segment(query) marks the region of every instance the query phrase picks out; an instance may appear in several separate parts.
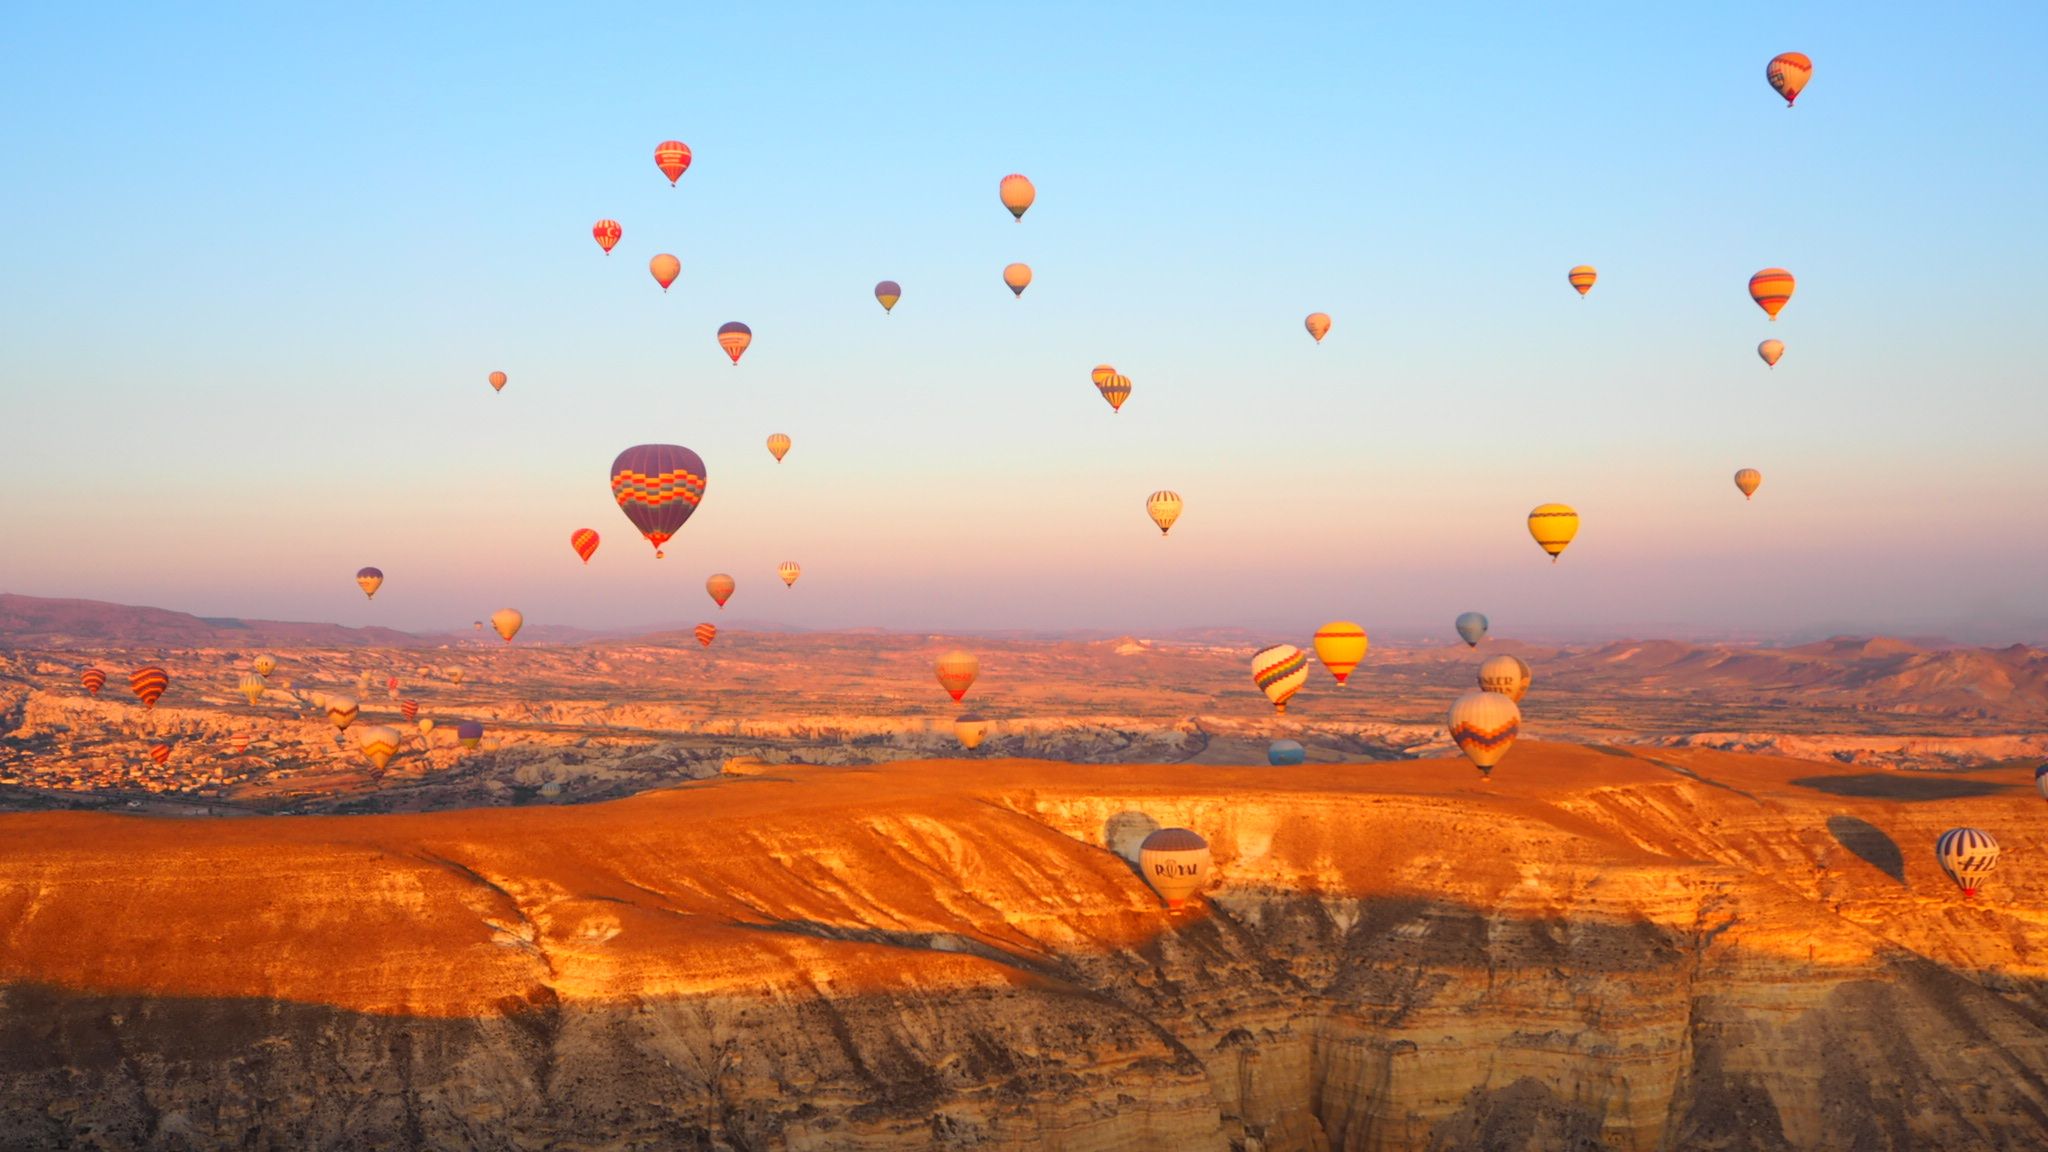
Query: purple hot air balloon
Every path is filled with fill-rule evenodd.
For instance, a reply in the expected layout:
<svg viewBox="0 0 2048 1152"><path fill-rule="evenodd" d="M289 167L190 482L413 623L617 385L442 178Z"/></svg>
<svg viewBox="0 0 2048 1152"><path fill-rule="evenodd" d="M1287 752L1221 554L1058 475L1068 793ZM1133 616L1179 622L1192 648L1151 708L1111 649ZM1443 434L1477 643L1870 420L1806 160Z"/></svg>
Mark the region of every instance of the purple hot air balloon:
<svg viewBox="0 0 2048 1152"><path fill-rule="evenodd" d="M483 735L484 727L480 722L472 721L463 721L457 728L458 741L464 748L473 748L477 747Z"/></svg>
<svg viewBox="0 0 2048 1152"><path fill-rule="evenodd" d="M628 448L617 457L612 467L611 483L614 496L625 515L656 549L657 559L663 556L662 546L687 521L702 499L707 481L705 465L699 454L683 446L667 444L645 444Z"/></svg>

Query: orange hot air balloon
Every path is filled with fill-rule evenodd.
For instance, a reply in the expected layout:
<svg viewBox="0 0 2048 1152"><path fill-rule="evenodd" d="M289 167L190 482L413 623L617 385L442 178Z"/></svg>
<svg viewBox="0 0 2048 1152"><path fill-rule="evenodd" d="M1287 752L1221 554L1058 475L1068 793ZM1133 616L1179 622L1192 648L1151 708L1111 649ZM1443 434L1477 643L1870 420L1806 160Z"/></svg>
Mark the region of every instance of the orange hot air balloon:
<svg viewBox="0 0 2048 1152"><path fill-rule="evenodd" d="M717 335L718 344L729 356L734 366L738 364L741 357L751 344L752 334L750 327L742 322L727 322L719 328Z"/></svg>
<svg viewBox="0 0 2048 1152"><path fill-rule="evenodd" d="M508 381L507 375L501 371L494 371L489 374L488 381L495 391L501 392Z"/></svg>
<svg viewBox="0 0 2048 1152"><path fill-rule="evenodd" d="M701 646L709 647L713 642L717 633L717 629L715 625L708 623L700 623L694 630L694 634Z"/></svg>
<svg viewBox="0 0 2048 1152"><path fill-rule="evenodd" d="M669 140L658 145L655 151L655 161L662 174L669 178L673 187L692 162L692 153L687 144L676 140Z"/></svg>
<svg viewBox="0 0 2048 1152"><path fill-rule="evenodd" d="M81 674L81 685L95 698L105 683L107 678L104 671L96 667L92 667L84 670Z"/></svg>
<svg viewBox="0 0 2048 1152"><path fill-rule="evenodd" d="M168 686L168 676L164 669L158 666L146 666L132 672L130 677L131 691L143 704L146 710L153 709L156 703Z"/></svg>
<svg viewBox="0 0 2048 1152"><path fill-rule="evenodd" d="M1737 471L1734 476L1734 483L1744 495L1746 500L1752 498L1755 491L1760 487L1763 478L1759 470L1751 468L1744 468Z"/></svg>
<svg viewBox="0 0 2048 1152"><path fill-rule="evenodd" d="M1796 284L1795 279L1791 273L1781 268L1767 268L1753 275L1749 282L1749 290L1753 300L1767 313L1773 322L1793 294Z"/></svg>
<svg viewBox="0 0 2048 1152"><path fill-rule="evenodd" d="M1319 312L1315 312L1308 315L1304 322L1305 328L1319 345L1329 331L1332 324L1331 318L1327 314Z"/></svg>
<svg viewBox="0 0 2048 1152"><path fill-rule="evenodd" d="M956 702L961 700L977 678L979 669L978 659L974 654L961 650L952 650L941 655L935 663L935 674L940 684Z"/></svg>
<svg viewBox="0 0 2048 1152"><path fill-rule="evenodd" d="M1099 389L1106 381L1118 374L1112 365L1106 364L1099 364L1091 371L1091 380Z"/></svg>
<svg viewBox="0 0 2048 1152"><path fill-rule="evenodd" d="M1129 378L1120 374L1112 373L1106 378L1097 381L1098 391L1111 406L1114 412L1120 412L1120 408L1128 399L1132 391L1132 383Z"/></svg>
<svg viewBox="0 0 2048 1152"><path fill-rule="evenodd" d="M1806 55L1796 52L1785 52L1774 57L1767 66L1766 76L1769 83L1787 102L1788 109L1792 107L1811 77L1812 62Z"/></svg>
<svg viewBox="0 0 2048 1152"><path fill-rule="evenodd" d="M622 228L618 221L606 218L599 220L593 225L592 234L598 244L606 254L610 253L622 237Z"/></svg>
<svg viewBox="0 0 2048 1152"><path fill-rule="evenodd" d="M1004 269L1002 275L1004 283L1013 291L1013 295L1019 297L1033 279L1032 271L1028 265L1018 262L1007 265Z"/></svg>
<svg viewBox="0 0 2048 1152"><path fill-rule="evenodd" d="M1769 339L1760 343L1757 350L1759 355L1769 367L1774 367L1783 354L1785 346L1781 340Z"/></svg>
<svg viewBox="0 0 2048 1152"><path fill-rule="evenodd" d="M166 764L172 751L171 746L160 742L149 749L149 757L159 766Z"/></svg>
<svg viewBox="0 0 2048 1152"><path fill-rule="evenodd" d="M706 582L706 590L716 603L721 609L733 593L736 587L735 579L728 574L718 573L709 577Z"/></svg>
<svg viewBox="0 0 2048 1152"><path fill-rule="evenodd" d="M588 528L580 528L572 532L571 543L573 549L586 565L599 546L600 536L596 531Z"/></svg>
<svg viewBox="0 0 2048 1152"><path fill-rule="evenodd" d="M1568 280L1571 286L1583 297L1588 294L1597 279L1597 272L1591 265L1580 265L1571 269L1568 274Z"/></svg>
<svg viewBox="0 0 2048 1152"><path fill-rule="evenodd" d="M1004 177L1001 181L999 191L1002 204L1008 209L1019 222L1026 211L1035 202L1035 188L1029 179L1020 174L1012 174Z"/></svg>
<svg viewBox="0 0 2048 1152"><path fill-rule="evenodd" d="M782 460L791 446L791 439L785 434L778 433L770 435L766 442L768 449L778 462Z"/></svg>
<svg viewBox="0 0 2048 1152"><path fill-rule="evenodd" d="M495 631L509 644L523 625L523 615L515 609L505 608L492 614L490 621Z"/></svg>
<svg viewBox="0 0 2048 1152"><path fill-rule="evenodd" d="M785 561L778 565L778 574L786 586L793 586L801 574L801 568L799 564L793 561Z"/></svg>
<svg viewBox="0 0 2048 1152"><path fill-rule="evenodd" d="M649 265L650 272L662 288L665 293L680 274L680 260L672 254L662 253L651 258Z"/></svg>

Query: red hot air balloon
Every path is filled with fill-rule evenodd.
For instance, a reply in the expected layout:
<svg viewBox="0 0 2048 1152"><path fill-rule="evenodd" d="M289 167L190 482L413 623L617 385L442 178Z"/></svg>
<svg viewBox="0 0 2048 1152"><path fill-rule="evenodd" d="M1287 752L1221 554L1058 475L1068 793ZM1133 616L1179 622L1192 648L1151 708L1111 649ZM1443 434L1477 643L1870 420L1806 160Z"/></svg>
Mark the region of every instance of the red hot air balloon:
<svg viewBox="0 0 2048 1152"><path fill-rule="evenodd" d="M172 751L170 744L160 743L150 748L149 753L150 758L159 766L166 765Z"/></svg>
<svg viewBox="0 0 2048 1152"><path fill-rule="evenodd" d="M598 244L606 254L610 253L622 237L622 226L615 220L607 218L599 220L593 225L592 234Z"/></svg>
<svg viewBox="0 0 2048 1152"><path fill-rule="evenodd" d="M655 151L655 161L662 174L669 178L673 187L692 162L692 153L687 144L676 140L669 140L658 145Z"/></svg>
<svg viewBox="0 0 2048 1152"><path fill-rule="evenodd" d="M81 684L87 690L89 694L96 697L98 693L104 685L107 677L104 671L96 667L84 669L81 675Z"/></svg>
<svg viewBox="0 0 2048 1152"><path fill-rule="evenodd" d="M502 392L503 387L508 383L508 375L502 371L492 371L488 377L488 383L493 387L494 391Z"/></svg>
<svg viewBox="0 0 2048 1152"><path fill-rule="evenodd" d="M728 355L736 367L741 357L750 345L752 338L751 328L744 323L735 321L726 323L719 328L717 338L719 345Z"/></svg>
<svg viewBox="0 0 2048 1152"><path fill-rule="evenodd" d="M708 648L713 642L717 633L717 629L715 625L708 623L700 623L694 630L694 634L699 643Z"/></svg>
<svg viewBox="0 0 2048 1152"><path fill-rule="evenodd" d="M682 527L701 502L708 482L704 463L697 453L683 446L668 444L644 444L625 449L612 465L611 483L614 496L625 515L655 548L657 558L663 557L662 545Z"/></svg>
<svg viewBox="0 0 2048 1152"><path fill-rule="evenodd" d="M580 528L572 532L571 540L572 547L586 565L600 544L599 534L595 530L588 528Z"/></svg>
<svg viewBox="0 0 2048 1152"><path fill-rule="evenodd" d="M420 707L417 701L411 700L405 700L401 702L400 709L402 716L409 722L416 721Z"/></svg>
<svg viewBox="0 0 2048 1152"><path fill-rule="evenodd" d="M146 710L152 708L167 688L168 684L168 676L163 668L156 666L146 666L131 673L130 681L133 694L142 702Z"/></svg>

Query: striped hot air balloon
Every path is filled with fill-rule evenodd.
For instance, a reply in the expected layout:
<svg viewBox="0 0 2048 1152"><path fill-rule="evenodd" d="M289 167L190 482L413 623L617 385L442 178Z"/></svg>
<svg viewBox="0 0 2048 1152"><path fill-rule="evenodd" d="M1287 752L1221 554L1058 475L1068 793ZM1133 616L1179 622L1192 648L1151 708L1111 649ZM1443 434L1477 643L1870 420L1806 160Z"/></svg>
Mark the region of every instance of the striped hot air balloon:
<svg viewBox="0 0 2048 1152"><path fill-rule="evenodd" d="M968 713L959 716L954 723L954 733L964 748L971 751L979 747L984 741L988 733L990 725L986 719L976 714Z"/></svg>
<svg viewBox="0 0 2048 1152"><path fill-rule="evenodd" d="M978 659L973 653L956 649L944 653L935 661L934 670L937 680L955 702L961 701L978 676L979 666Z"/></svg>
<svg viewBox="0 0 2048 1152"><path fill-rule="evenodd" d="M162 766L166 764L172 752L172 747L167 743L158 743L151 747L148 754L157 765Z"/></svg>
<svg viewBox="0 0 2048 1152"><path fill-rule="evenodd" d="M1009 174L1000 181L999 194L1003 206L1011 212L1018 222L1035 200L1035 188L1030 180L1021 174Z"/></svg>
<svg viewBox="0 0 2048 1152"><path fill-rule="evenodd" d="M592 234L597 243L606 254L610 253L622 237L622 228L618 221L608 218L599 220L592 226Z"/></svg>
<svg viewBox="0 0 2048 1152"><path fill-rule="evenodd" d="M594 530L589 528L580 528L573 531L570 539L573 550L586 566L600 544L600 534Z"/></svg>
<svg viewBox="0 0 2048 1152"><path fill-rule="evenodd" d="M875 299L884 307L886 313L892 312L894 304L900 300L902 293L901 286L894 280L884 280L877 283L874 290Z"/></svg>
<svg viewBox="0 0 2048 1152"><path fill-rule="evenodd" d="M1774 367L1782 356L1785 348L1783 341L1775 339L1767 339L1759 344L1757 350L1759 355L1769 367Z"/></svg>
<svg viewBox="0 0 2048 1152"><path fill-rule="evenodd" d="M1140 844L1140 871L1147 882L1164 901L1169 909L1178 909L1207 882L1211 868L1211 857L1208 843L1203 837L1186 828L1161 828L1149 834Z"/></svg>
<svg viewBox="0 0 2048 1152"><path fill-rule="evenodd" d="M668 444L643 444L626 449L615 460L610 474L613 494L624 514L655 548L657 558L663 557L662 545L678 531L700 504L708 481L705 466L698 454L683 446Z"/></svg>
<svg viewBox="0 0 2048 1152"><path fill-rule="evenodd" d="M1504 694L1482 690L1467 693L1454 702L1448 713L1447 724L1451 738L1483 775L1490 775L1491 770L1509 751L1519 734L1520 712L1515 702Z"/></svg>
<svg viewBox="0 0 2048 1152"><path fill-rule="evenodd" d="M1481 690L1501 694L1518 703L1522 700L1532 680L1532 671L1527 663L1514 655L1500 654L1491 657L1482 663L1478 671L1478 682Z"/></svg>
<svg viewBox="0 0 2048 1152"><path fill-rule="evenodd" d="M339 730L346 730L359 717L359 703L355 698L344 695L332 695L325 698L324 707L325 713L330 722Z"/></svg>
<svg viewBox="0 0 2048 1152"><path fill-rule="evenodd" d="M791 439L785 434L777 433L769 436L766 442L767 448L778 462L782 461L791 446Z"/></svg>
<svg viewBox="0 0 2048 1152"><path fill-rule="evenodd" d="M1348 677L1368 652L1369 640L1367 633L1360 625L1349 621L1336 621L1324 625L1315 632L1313 645L1317 658L1331 673L1340 685L1346 683Z"/></svg>
<svg viewBox="0 0 2048 1152"><path fill-rule="evenodd" d="M267 687L267 681L261 675L251 672L241 676L238 682L238 690L242 692L252 706L257 705L261 700Z"/></svg>
<svg viewBox="0 0 2048 1152"><path fill-rule="evenodd" d="M1474 611L1467 611L1459 615L1454 622L1455 629L1462 639L1471 647L1476 647L1488 632L1490 625L1488 619L1484 614Z"/></svg>
<svg viewBox="0 0 2048 1152"><path fill-rule="evenodd" d="M659 144L655 150L655 161L660 172L669 179L673 188L692 163L692 152L688 145L678 140L668 140Z"/></svg>
<svg viewBox="0 0 2048 1152"><path fill-rule="evenodd" d="M168 674L162 667L152 665L137 669L130 674L131 691L142 703L146 710L153 708L168 686Z"/></svg>
<svg viewBox="0 0 2048 1152"><path fill-rule="evenodd" d="M1982 881L1995 867L2000 857L2000 850L1994 838L1987 832L1973 828L1959 827L1950 829L1941 834L1936 843L1936 855L1941 868L1962 890L1965 897L1973 897Z"/></svg>
<svg viewBox="0 0 2048 1152"><path fill-rule="evenodd" d="M494 612L490 619L493 628L506 643L510 643L523 625L523 614L514 609L506 608Z"/></svg>
<svg viewBox="0 0 2048 1152"><path fill-rule="evenodd" d="M462 747L472 749L477 748L484 734L484 727L481 723L473 721L464 721L457 726L457 733L458 741Z"/></svg>
<svg viewBox="0 0 2048 1152"><path fill-rule="evenodd" d="M736 582L729 574L715 573L706 580L706 590L721 609L736 589Z"/></svg>
<svg viewBox="0 0 2048 1152"><path fill-rule="evenodd" d="M356 574L355 579L359 586L365 593L367 598L372 599L384 580L384 574L377 567L363 567Z"/></svg>
<svg viewBox="0 0 2048 1152"><path fill-rule="evenodd" d="M1811 77L1812 61L1802 52L1786 52L1776 56L1768 63L1766 72L1767 82L1785 99L1789 110Z"/></svg>
<svg viewBox="0 0 2048 1152"><path fill-rule="evenodd" d="M399 751L403 737L397 729L381 725L367 725L357 730L357 744L364 758L380 771L386 768L389 762Z"/></svg>
<svg viewBox="0 0 2048 1152"><path fill-rule="evenodd" d="M1297 766L1303 764L1306 758L1306 750L1299 742L1292 740L1277 740L1268 745L1268 758L1270 766Z"/></svg>
<svg viewBox="0 0 2048 1152"><path fill-rule="evenodd" d="M257 674L267 678L277 668L277 662L274 656L264 654L256 657L252 662L252 667Z"/></svg>
<svg viewBox="0 0 2048 1152"><path fill-rule="evenodd" d="M1284 714L1288 701L1307 681L1307 657L1301 650L1289 644L1276 644L1261 650L1252 657L1252 669L1255 682L1271 701L1277 714Z"/></svg>
<svg viewBox="0 0 2048 1152"><path fill-rule="evenodd" d="M659 253L650 259L649 266L650 273L665 293L679 276L680 270L680 261L676 256L666 253Z"/></svg>
<svg viewBox="0 0 2048 1152"><path fill-rule="evenodd" d="M1762 482L1762 476L1759 470L1751 468L1744 468L1737 471L1734 476L1734 483L1744 495L1746 500L1751 498Z"/></svg>
<svg viewBox="0 0 2048 1152"><path fill-rule="evenodd" d="M508 375L502 371L492 371L487 379L494 391L501 392L508 382Z"/></svg>
<svg viewBox="0 0 2048 1152"><path fill-rule="evenodd" d="M1026 264L1019 262L1014 262L1005 266L1002 273L1003 282L1013 291L1013 297L1019 297L1032 281L1033 275L1031 268Z"/></svg>
<svg viewBox="0 0 2048 1152"><path fill-rule="evenodd" d="M1580 265L1572 268L1568 274L1568 283L1583 297L1587 295L1597 279L1597 270L1589 265Z"/></svg>
<svg viewBox="0 0 2048 1152"><path fill-rule="evenodd" d="M1793 294L1796 286L1795 277L1783 268L1767 268L1753 275L1749 282L1749 290L1753 300L1764 310L1773 322Z"/></svg>
<svg viewBox="0 0 2048 1152"><path fill-rule="evenodd" d="M750 327L743 322L734 321L723 324L718 330L717 339L719 345L728 355L733 365L737 366L741 357L751 344L752 334Z"/></svg>
<svg viewBox="0 0 2048 1152"><path fill-rule="evenodd" d="M104 671L96 667L90 667L83 670L80 675L81 684L89 694L96 697L105 684L107 677Z"/></svg>
<svg viewBox="0 0 2048 1152"><path fill-rule="evenodd" d="M1107 377L1096 380L1096 385L1104 400L1110 404L1114 412L1118 412L1129 397L1132 391L1132 381L1126 376L1112 372Z"/></svg>
<svg viewBox="0 0 2048 1152"><path fill-rule="evenodd" d="M1304 325L1309 334L1313 337L1316 343L1320 344L1331 328L1332 322L1328 314L1320 312L1313 312L1305 318Z"/></svg>
<svg viewBox="0 0 2048 1152"><path fill-rule="evenodd" d="M228 740L231 753L238 756L246 753L252 738L248 733L236 733Z"/></svg>
<svg viewBox="0 0 2048 1152"><path fill-rule="evenodd" d="M1146 499L1146 511L1148 516L1159 528L1164 539L1183 511L1184 503L1177 493L1169 490L1157 490Z"/></svg>
<svg viewBox="0 0 2048 1152"><path fill-rule="evenodd" d="M1527 517L1528 528L1532 536L1542 549L1553 558L1553 564L1574 538L1579 526L1579 516L1570 506L1548 502L1532 510Z"/></svg>
<svg viewBox="0 0 2048 1152"><path fill-rule="evenodd" d="M786 586L793 586L800 576L802 570L800 565L793 561L785 561L778 565L778 574Z"/></svg>
<svg viewBox="0 0 2048 1152"><path fill-rule="evenodd" d="M701 646L709 647L713 642L717 633L717 629L715 625L708 623L701 623L694 628L694 634Z"/></svg>
<svg viewBox="0 0 2048 1152"><path fill-rule="evenodd" d="M397 700L402 682L394 675L387 678L386 685L388 699Z"/></svg>
<svg viewBox="0 0 2048 1152"><path fill-rule="evenodd" d="M402 717L408 722L412 722L417 719L420 708L419 702L408 699L400 702L400 709Z"/></svg>

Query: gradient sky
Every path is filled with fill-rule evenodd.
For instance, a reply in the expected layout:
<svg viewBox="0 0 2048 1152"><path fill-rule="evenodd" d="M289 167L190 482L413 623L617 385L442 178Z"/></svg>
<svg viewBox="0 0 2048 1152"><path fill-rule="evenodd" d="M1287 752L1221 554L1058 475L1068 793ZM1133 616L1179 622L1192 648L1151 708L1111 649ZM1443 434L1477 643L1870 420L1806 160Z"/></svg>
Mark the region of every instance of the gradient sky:
<svg viewBox="0 0 2048 1152"><path fill-rule="evenodd" d="M0 590L160 605L200 613L445 628L514 604L533 622L603 627L706 617L705 574L736 575L732 620L814 626L1150 629L1223 623L1305 632L1326 617L1442 632L1460 609L1488 610L1500 635L1938 633L1992 642L2048 635L2048 470L2044 416L2048 17L2039 5L1676 5L1306 6L1249 19L1243 5L655 5L601 18L502 3L423 15L411 5L259 6L175 15L154 6L12 6L0 20L0 227ZM708 499L660 563L611 502L606 471L620 448L647 440L686 443L708 460ZM1554 499L1583 513L1581 537L1553 568L1525 534L1526 511ZM1765 85L1764 63L1788 48L1814 57L1815 79L1791 112ZM1800 278L1775 326L1746 297L1747 276L1775 264ZM1133 377L1135 395L1114 417L1087 380L1105 359ZM1141 505L1160 486L1188 501L1171 540L1160 541ZM1004 173L1028 173L1040 196L1021 226L996 201ZM670 136L690 143L696 163L672 191L650 156ZM713 339L724 320L748 321L756 343L736 370ZM645 271L654 251L678 253L683 276L665 297ZM605 536L588 570L566 543L580 525ZM1021 301L999 282L1011 259L1037 272ZM626 229L609 258L588 235L603 215ZM350 579L366 563L389 577L373 604ZM1767 477L1747 506L1729 479L1743 465ZM1579 261L1601 271L1586 301L1564 282ZM882 277L905 285L893 316L869 295ZM1336 318L1320 347L1300 327L1312 309ZM1753 352L1770 335L1789 346L1773 372ZM779 467L761 445L772 430L796 441ZM774 581L781 559L805 565L795 590Z"/></svg>

